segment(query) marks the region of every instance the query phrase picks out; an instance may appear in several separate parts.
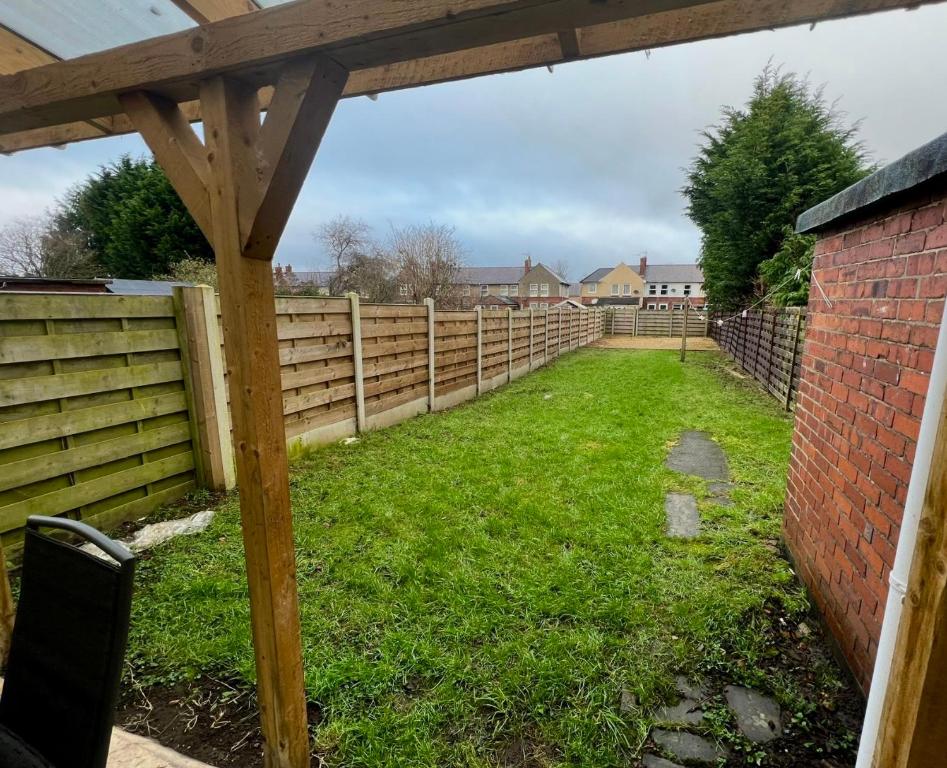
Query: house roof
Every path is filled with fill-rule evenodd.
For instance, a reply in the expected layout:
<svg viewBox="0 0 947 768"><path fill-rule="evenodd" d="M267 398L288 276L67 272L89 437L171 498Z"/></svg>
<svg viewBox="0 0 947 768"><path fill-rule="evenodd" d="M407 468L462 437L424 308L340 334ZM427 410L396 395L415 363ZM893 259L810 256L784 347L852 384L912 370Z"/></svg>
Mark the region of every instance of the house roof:
<svg viewBox="0 0 947 768"><path fill-rule="evenodd" d="M534 271L541 268L545 270L562 285L569 285L569 282L563 278L551 268L541 262L537 262L524 276L528 275Z"/></svg>
<svg viewBox="0 0 947 768"><path fill-rule="evenodd" d="M460 284L478 284L482 285L497 284L518 284L524 275L523 267L475 267L463 267L459 272L455 283Z"/></svg>
<svg viewBox="0 0 947 768"><path fill-rule="evenodd" d="M603 267L595 270L584 278L580 280L580 283L598 282L606 275L614 269L614 267Z"/></svg>
<svg viewBox="0 0 947 768"><path fill-rule="evenodd" d="M647 264L645 275L646 281L650 283L662 282L703 283L704 277L701 268L696 264Z"/></svg>
<svg viewBox="0 0 947 768"><path fill-rule="evenodd" d="M480 298L477 303L479 305L493 305L493 304L510 306L514 307L518 307L519 303L515 300L508 297L497 296L492 294Z"/></svg>

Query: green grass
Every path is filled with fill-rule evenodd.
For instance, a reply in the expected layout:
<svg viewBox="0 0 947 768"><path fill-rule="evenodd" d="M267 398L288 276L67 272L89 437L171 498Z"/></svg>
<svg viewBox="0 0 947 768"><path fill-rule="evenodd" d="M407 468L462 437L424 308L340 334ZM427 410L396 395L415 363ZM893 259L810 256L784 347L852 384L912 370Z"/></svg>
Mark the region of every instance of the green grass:
<svg viewBox="0 0 947 768"><path fill-rule="evenodd" d="M365 436L358 444L329 446L293 464L292 481L307 689L324 714L315 742L328 764L350 766L483 766L496 764L509 744L526 743L540 755L538 764L625 766L648 734L647 711L670 691L675 673L713 670L792 698L791 683L764 677L766 604L777 602L793 613L805 610L804 596L772 544L778 538L792 423L774 400L723 372L717 354L693 354L683 367L674 353L584 350L466 406ZM130 652L139 681L166 682L208 673L252 681L254 673L237 503L228 501L206 535L176 540L141 565ZM727 452L737 488L732 509L708 504L704 482L675 474L662 466L669 447L683 429L708 430ZM663 496L667 490L693 490L701 500L704 535L690 543L664 538ZM618 705L623 687L637 695L641 707L622 714Z"/></svg>

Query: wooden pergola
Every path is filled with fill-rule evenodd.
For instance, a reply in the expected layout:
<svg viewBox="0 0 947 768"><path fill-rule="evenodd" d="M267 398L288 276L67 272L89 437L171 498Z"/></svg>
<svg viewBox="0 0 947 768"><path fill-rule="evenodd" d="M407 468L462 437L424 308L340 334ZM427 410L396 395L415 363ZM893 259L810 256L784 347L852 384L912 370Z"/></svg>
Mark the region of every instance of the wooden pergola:
<svg viewBox="0 0 947 768"><path fill-rule="evenodd" d="M457 0L261 0L262 9L252 0L153 0L151 12L182 11L191 19L182 31L64 60L48 42L0 25L0 153L140 131L216 253L227 359L266 766L300 768L310 764L293 537L282 410L271 259L338 99L434 83L921 4L935 0ZM915 718L898 728L903 756L912 753L911 740L936 738L945 752L945 722L920 733ZM56 0L17 3L20 14L36 13L37 29L47 22ZM917 686L931 700L920 707L937 704L930 686ZM203 142L190 126L203 121Z"/></svg>

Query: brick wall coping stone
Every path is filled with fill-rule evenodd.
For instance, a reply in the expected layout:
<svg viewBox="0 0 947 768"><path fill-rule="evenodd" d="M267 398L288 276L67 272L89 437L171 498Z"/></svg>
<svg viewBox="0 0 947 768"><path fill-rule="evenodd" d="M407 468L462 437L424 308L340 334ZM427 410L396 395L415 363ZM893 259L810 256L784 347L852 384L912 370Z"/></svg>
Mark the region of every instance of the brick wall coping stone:
<svg viewBox="0 0 947 768"><path fill-rule="evenodd" d="M800 233L816 232L855 214L870 206L942 176L947 176L947 132L932 141L916 149L828 199L801 214L796 221L796 231Z"/></svg>

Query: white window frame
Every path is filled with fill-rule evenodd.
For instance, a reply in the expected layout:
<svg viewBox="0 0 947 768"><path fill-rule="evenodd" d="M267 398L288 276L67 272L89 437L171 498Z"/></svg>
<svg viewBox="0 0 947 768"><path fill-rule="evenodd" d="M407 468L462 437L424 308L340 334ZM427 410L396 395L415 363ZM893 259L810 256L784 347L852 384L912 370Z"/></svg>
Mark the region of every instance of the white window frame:
<svg viewBox="0 0 947 768"><path fill-rule="evenodd" d="M485 284L481 284L480 289L480 295L481 297L485 297L489 295L489 285Z"/></svg>
<svg viewBox="0 0 947 768"><path fill-rule="evenodd" d="M619 284L611 284L611 291L610 291L612 296L619 296L620 292L620 288Z"/></svg>
<svg viewBox="0 0 947 768"><path fill-rule="evenodd" d="M539 283L529 283L529 289L530 297L538 297L539 293Z"/></svg>
<svg viewBox="0 0 947 768"><path fill-rule="evenodd" d="M681 303L676 303L672 306L674 310L683 310L684 305Z"/></svg>
<svg viewBox="0 0 947 768"><path fill-rule="evenodd" d="M656 304L654 303L650 303L647 305L647 309L650 310L655 310L656 308Z"/></svg>
<svg viewBox="0 0 947 768"><path fill-rule="evenodd" d="M503 284L499 286L499 295L505 297L509 295L509 289L508 285Z"/></svg>
<svg viewBox="0 0 947 768"><path fill-rule="evenodd" d="M660 295L664 296L668 295L668 288L669 288L668 284L662 284L661 286Z"/></svg>
<svg viewBox="0 0 947 768"><path fill-rule="evenodd" d="M471 294L471 287L469 284L465 284L462 289L462 295L468 298Z"/></svg>
<svg viewBox="0 0 947 768"><path fill-rule="evenodd" d="M540 296L545 297L549 297L549 283L540 283Z"/></svg>
<svg viewBox="0 0 947 768"><path fill-rule="evenodd" d="M587 292L590 294L597 294L597 283L591 283L587 284Z"/></svg>
<svg viewBox="0 0 947 768"><path fill-rule="evenodd" d="M683 288L683 295L688 296L692 295L691 294L692 286L689 284L685 284Z"/></svg>
<svg viewBox="0 0 947 768"><path fill-rule="evenodd" d="M405 297L409 295L409 286L406 284L399 284L399 295Z"/></svg>
<svg viewBox="0 0 947 768"><path fill-rule="evenodd" d="M631 294L631 284L623 284L622 287L622 295L626 296L630 296Z"/></svg>
<svg viewBox="0 0 947 768"><path fill-rule="evenodd" d="M511 284L509 287L509 297L518 297L518 288L519 288L518 284Z"/></svg>
<svg viewBox="0 0 947 768"><path fill-rule="evenodd" d="M668 304L666 303L659 303L658 308L660 310L667 310L668 308Z"/></svg>
<svg viewBox="0 0 947 768"><path fill-rule="evenodd" d="M649 295L652 296L656 296L657 294L657 285L655 284L650 284L649 287Z"/></svg>

